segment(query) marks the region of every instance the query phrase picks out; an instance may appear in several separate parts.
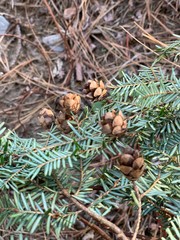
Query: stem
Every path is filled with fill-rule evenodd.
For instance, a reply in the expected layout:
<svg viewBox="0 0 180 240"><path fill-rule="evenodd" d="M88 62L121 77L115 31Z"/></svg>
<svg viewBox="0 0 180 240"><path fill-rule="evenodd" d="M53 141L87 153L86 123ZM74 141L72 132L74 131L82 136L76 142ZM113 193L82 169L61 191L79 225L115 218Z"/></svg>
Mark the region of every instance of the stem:
<svg viewBox="0 0 180 240"><path fill-rule="evenodd" d="M160 173L159 173L157 178L154 182L149 188L148 190L141 194L141 199L148 194L157 183L160 179Z"/></svg>
<svg viewBox="0 0 180 240"><path fill-rule="evenodd" d="M72 196L69 193L66 189L64 189L57 177L55 173L53 173L53 176L55 180L60 191L60 194L62 194L74 203L77 207L85 212L89 215L95 220L99 222L101 224L105 225L105 226L116 234L117 239L122 240L128 240L128 239L121 229L118 227L113 223L109 221L105 218L99 215L94 212L93 212L88 208L86 207L77 200Z"/></svg>
<svg viewBox="0 0 180 240"><path fill-rule="evenodd" d="M99 223L104 225L114 232L115 233L117 234L117 239L128 240L128 239L120 228L119 228L113 223L109 221L105 218L93 212L78 201L69 194L67 190L63 189L62 190L63 195L67 197L69 199L79 208L85 212L89 215L95 220L99 222Z"/></svg>
<svg viewBox="0 0 180 240"><path fill-rule="evenodd" d="M133 181L133 185L138 201L139 205L138 203L138 215L136 225L135 232L134 232L132 240L136 240L136 239L140 225L141 220L142 208L141 200L141 196L139 192L139 189L135 183L135 181Z"/></svg>
<svg viewBox="0 0 180 240"><path fill-rule="evenodd" d="M111 237L108 236L105 232L106 231L104 231L96 225L92 223L91 223L82 217L79 216L79 219L84 223L90 227L90 228L95 230L98 234L102 236L103 239L108 240L112 240Z"/></svg>

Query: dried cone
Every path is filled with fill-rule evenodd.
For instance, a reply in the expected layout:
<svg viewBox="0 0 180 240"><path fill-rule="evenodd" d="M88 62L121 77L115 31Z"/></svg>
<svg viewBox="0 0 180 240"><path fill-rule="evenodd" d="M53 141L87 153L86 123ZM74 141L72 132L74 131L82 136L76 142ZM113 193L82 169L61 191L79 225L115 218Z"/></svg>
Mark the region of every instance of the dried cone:
<svg viewBox="0 0 180 240"><path fill-rule="evenodd" d="M98 81L97 79L93 80L89 80L85 85L83 91L83 93L85 93L87 98L91 99L92 100L97 101L102 99L106 96L107 92L107 91L104 84L102 80Z"/></svg>
<svg viewBox="0 0 180 240"><path fill-rule="evenodd" d="M127 151L125 150L124 154L120 155L120 157L118 160L119 167L122 173L130 180L134 181L138 179L143 173L145 167L144 162L144 160L141 156L140 158L139 151L137 150L131 149L131 151L130 152L129 149Z"/></svg>
<svg viewBox="0 0 180 240"><path fill-rule="evenodd" d="M54 113L52 112L53 111L47 108L43 108L39 113L38 119L41 125L44 129L50 129L50 128L54 121Z"/></svg>
<svg viewBox="0 0 180 240"><path fill-rule="evenodd" d="M121 111L117 114L116 113L114 109L112 112L108 112L102 117L101 124L103 133L107 134L108 135L119 136L123 134L126 130L127 126L127 121L123 115Z"/></svg>
<svg viewBox="0 0 180 240"><path fill-rule="evenodd" d="M60 105L60 110L65 113L68 114L72 113L70 112L77 113L79 111L81 102L81 97L79 95L71 93L69 93L61 97L58 101L59 107Z"/></svg>
<svg viewBox="0 0 180 240"><path fill-rule="evenodd" d="M58 129L65 133L69 133L71 130L71 129L68 124L67 121L72 119L69 117L70 116L62 112L59 112L56 116L55 123Z"/></svg>

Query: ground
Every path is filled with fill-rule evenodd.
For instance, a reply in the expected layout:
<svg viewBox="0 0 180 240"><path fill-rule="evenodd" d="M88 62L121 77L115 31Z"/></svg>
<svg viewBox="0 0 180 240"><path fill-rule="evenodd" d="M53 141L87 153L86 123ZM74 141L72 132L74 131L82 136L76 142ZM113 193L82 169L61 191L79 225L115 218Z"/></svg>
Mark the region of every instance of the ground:
<svg viewBox="0 0 180 240"><path fill-rule="evenodd" d="M162 46L168 42L177 39L176 35L180 34L179 16L180 2L177 0L147 0L143 1L139 0L109 0L105 1L89 0L60 1L56 0L8 0L10 1L1 0L0 7L0 15L4 17L10 24L6 32L0 38L0 121L5 123L7 127L17 132L20 137L37 137L42 130L39 124L37 117L41 108L46 107L50 107L54 108L54 103L56 98L67 92L76 92L82 95L82 90L85 83L90 79L101 79L107 84L115 79L120 77L122 70L131 75L138 72L142 65L150 67L156 56L155 50L157 45ZM142 226L146 231L144 234L148 236L148 231L152 233L155 238L158 231L158 223L152 220L150 215L145 222L148 226ZM127 209L124 204L119 209L119 220L123 215L124 225L126 225ZM169 69L169 65L164 62L163 69L165 74ZM114 220L113 216L108 217Z"/></svg>

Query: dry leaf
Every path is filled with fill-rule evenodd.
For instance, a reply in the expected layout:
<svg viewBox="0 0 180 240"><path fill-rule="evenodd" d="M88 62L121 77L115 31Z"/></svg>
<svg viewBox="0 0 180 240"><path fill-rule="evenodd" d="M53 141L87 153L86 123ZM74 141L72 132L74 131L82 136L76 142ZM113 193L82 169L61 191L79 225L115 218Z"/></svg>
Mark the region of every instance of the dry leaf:
<svg viewBox="0 0 180 240"><path fill-rule="evenodd" d="M82 240L90 240L95 239L94 231L92 230L88 232L83 236Z"/></svg>
<svg viewBox="0 0 180 240"><path fill-rule="evenodd" d="M76 8L75 7L72 7L68 8L64 10L64 14L63 15L66 20L68 20L72 19L72 18L76 13Z"/></svg>

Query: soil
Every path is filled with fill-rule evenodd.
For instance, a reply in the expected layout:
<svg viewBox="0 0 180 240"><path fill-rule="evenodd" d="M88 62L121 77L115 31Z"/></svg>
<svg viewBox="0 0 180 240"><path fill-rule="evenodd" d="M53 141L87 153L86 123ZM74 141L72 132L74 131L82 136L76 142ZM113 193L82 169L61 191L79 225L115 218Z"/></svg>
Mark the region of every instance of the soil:
<svg viewBox="0 0 180 240"><path fill-rule="evenodd" d="M85 82L89 79L101 79L107 83L118 77L120 71L124 71L130 74L135 73L140 69L142 65L150 66L154 59L155 55L150 49L154 50L156 42L151 38L147 38L143 35L143 31L156 38L161 44L177 38L172 34L180 34L179 17L179 1L158 1L154 0L150 1L126 0L112 1L83 1L79 0L73 1L58 1L52 0L48 1L26 0L7 1L1 0L0 9L0 15L4 17L10 24L8 29L5 34L0 37L0 121L5 123L7 127L15 131L22 137L37 137L37 133L42 131L37 119L39 110L43 107L53 107L55 98L68 91L73 91L77 92L81 91ZM50 41L54 41L54 38L58 38L55 45L48 40L50 36Z"/></svg>

